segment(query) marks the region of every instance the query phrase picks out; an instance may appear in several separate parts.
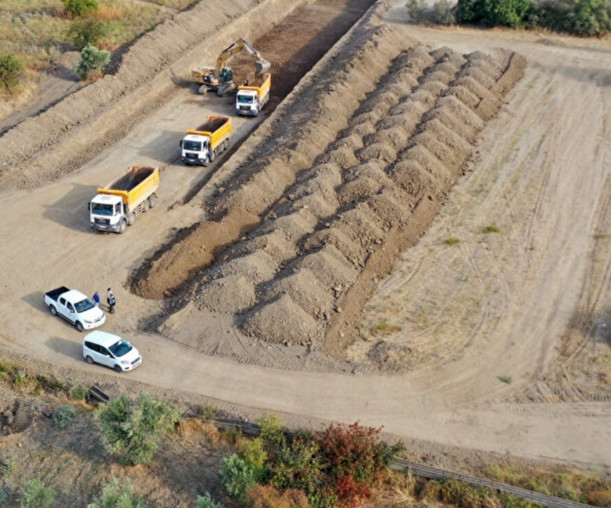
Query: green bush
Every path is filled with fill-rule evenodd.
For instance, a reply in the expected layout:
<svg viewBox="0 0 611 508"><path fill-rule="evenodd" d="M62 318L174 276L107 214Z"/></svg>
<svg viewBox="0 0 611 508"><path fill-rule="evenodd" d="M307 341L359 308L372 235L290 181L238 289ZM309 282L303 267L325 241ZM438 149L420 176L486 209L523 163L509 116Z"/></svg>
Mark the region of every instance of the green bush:
<svg viewBox="0 0 611 508"><path fill-rule="evenodd" d="M180 418L178 412L170 407L167 403L156 400L146 394L142 394L134 401L124 395L112 400L95 415L101 423L102 433L102 440L106 449L112 454L116 454L123 463L132 464L147 464L152 460L157 449L162 435L174 427Z"/></svg>
<svg viewBox="0 0 611 508"><path fill-rule="evenodd" d="M197 508L224 508L223 505L214 501L209 493L207 493L203 496L197 496L197 502L196 504Z"/></svg>
<svg viewBox="0 0 611 508"><path fill-rule="evenodd" d="M230 455L230 457L223 459L219 473L222 485L227 493L242 504L247 504L248 500L248 490L256 484L256 472L251 466L247 465L245 461L236 454Z"/></svg>
<svg viewBox="0 0 611 508"><path fill-rule="evenodd" d="M143 498L135 495L131 483L124 481L120 484L119 480L115 478L108 484L104 488L101 496L92 503L87 506L87 508L148 508Z"/></svg>
<svg viewBox="0 0 611 508"><path fill-rule="evenodd" d="M525 20L531 9L531 4L530 0L458 0L456 15L457 22L464 23L477 24L491 27L494 26L504 26L515 27L521 25Z"/></svg>
<svg viewBox="0 0 611 508"><path fill-rule="evenodd" d="M108 32L107 25L101 21L94 18L85 18L83 19L78 19L70 23L68 28L65 33L66 39L73 44L76 49L80 51L89 45L96 46Z"/></svg>
<svg viewBox="0 0 611 508"><path fill-rule="evenodd" d="M17 86L19 83L23 74L24 68L20 60L15 56L11 54L6 54L4 55L0 55L0 82L9 94L13 94L13 88Z"/></svg>
<svg viewBox="0 0 611 508"><path fill-rule="evenodd" d="M45 487L43 483L39 480L36 479L26 482L21 492L20 508L47 508L53 503L55 492L53 488L49 487Z"/></svg>
<svg viewBox="0 0 611 508"><path fill-rule="evenodd" d="M64 404L57 407L53 414L53 422L56 428L61 429L66 429L72 422L76 414L76 410L73 406L68 404Z"/></svg>
<svg viewBox="0 0 611 508"><path fill-rule="evenodd" d="M110 62L110 53L107 51L100 50L90 44L81 51L81 61L75 71L81 80L84 80L96 71L101 72L105 66Z"/></svg>
<svg viewBox="0 0 611 508"><path fill-rule="evenodd" d="M433 23L443 25L452 25L456 23L456 18L453 5L447 0L440 0L433 5L433 9L432 18Z"/></svg>
<svg viewBox="0 0 611 508"><path fill-rule="evenodd" d="M611 31L611 3L607 0L560 0L544 2L533 13L534 24L559 32L564 32L581 36L599 36Z"/></svg>
<svg viewBox="0 0 611 508"><path fill-rule="evenodd" d="M427 15L428 9L427 4L425 0L409 0L406 5L407 11L410 18L413 22L418 23L422 23L427 21Z"/></svg>
<svg viewBox="0 0 611 508"><path fill-rule="evenodd" d="M69 14L74 17L78 17L83 16L88 14L92 14L96 13L99 9L99 5L97 0L62 0L64 7Z"/></svg>
<svg viewBox="0 0 611 508"><path fill-rule="evenodd" d="M70 389L70 393L73 398L77 400L84 400L87 398L88 390L82 383L77 383Z"/></svg>

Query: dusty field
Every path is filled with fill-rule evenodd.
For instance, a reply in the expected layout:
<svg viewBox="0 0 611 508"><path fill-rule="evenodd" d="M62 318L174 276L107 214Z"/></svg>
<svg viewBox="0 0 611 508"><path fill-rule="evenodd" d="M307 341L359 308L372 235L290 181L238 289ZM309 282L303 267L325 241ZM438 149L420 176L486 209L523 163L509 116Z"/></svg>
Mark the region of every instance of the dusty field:
<svg viewBox="0 0 611 508"><path fill-rule="evenodd" d="M2 136L2 257L5 268L0 306L4 318L1 344L6 353L46 361L70 378L94 380L114 388L138 380L158 392L193 401L204 398L248 416L267 410L283 414L293 423L328 419L384 426L434 463L480 460L483 451L610 471L611 450L606 434L611 418L611 332L610 91L611 53L608 40L579 40L539 34L423 29L407 25L404 9L381 4L312 69L286 100L257 120L235 119L236 139L256 131L228 158L206 171L174 165L180 134L210 112L231 112L229 101L198 97L183 81L188 68L224 47L217 33L200 34L200 44L172 37L172 27L187 35L188 18L180 18L142 41L120 71ZM91 293L111 285L119 297L118 311L104 328L129 335L145 354L144 366L123 378L80 362L80 334L46 314L39 293L62 283ZM124 236L89 233L84 205L98 187L135 163L162 165L161 205L138 220ZM284 39L259 22L236 15L245 5L218 3L219 19L231 19L223 31L225 43L239 33L253 41L277 67L276 83L299 77L292 64L309 55L297 68L311 67L330 41L289 22ZM323 29L339 18L336 36L350 23L341 8L356 20L368 2L319 2L302 7ZM289 6L269 0L268 21L282 18ZM137 76L150 65L157 75L142 87ZM299 39L306 45L276 54L271 40L285 47ZM168 68L171 56L155 50L157 44L182 56Z"/></svg>

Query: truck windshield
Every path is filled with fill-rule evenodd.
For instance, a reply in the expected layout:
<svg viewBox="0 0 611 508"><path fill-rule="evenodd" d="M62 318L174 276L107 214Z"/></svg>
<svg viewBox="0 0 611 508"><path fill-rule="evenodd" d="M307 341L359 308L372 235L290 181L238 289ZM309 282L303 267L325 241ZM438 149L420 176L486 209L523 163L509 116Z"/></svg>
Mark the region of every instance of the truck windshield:
<svg viewBox="0 0 611 508"><path fill-rule="evenodd" d="M111 204L105 204L92 202L91 206L91 210L93 214L106 215L113 215L113 205Z"/></svg>
<svg viewBox="0 0 611 508"><path fill-rule="evenodd" d="M113 355L117 358L119 358L130 352L133 349L130 343L122 339L116 343L109 348Z"/></svg>
<svg viewBox="0 0 611 508"><path fill-rule="evenodd" d="M198 141L186 140L183 143L183 149L193 151L201 151L201 142Z"/></svg>
<svg viewBox="0 0 611 508"><path fill-rule="evenodd" d="M81 313L86 311L96 306L94 304L90 299L85 299L81 301L74 304L76 312Z"/></svg>
<svg viewBox="0 0 611 508"><path fill-rule="evenodd" d="M237 98L237 102L241 104L252 104L254 99L254 97L252 96L242 95L238 95Z"/></svg>

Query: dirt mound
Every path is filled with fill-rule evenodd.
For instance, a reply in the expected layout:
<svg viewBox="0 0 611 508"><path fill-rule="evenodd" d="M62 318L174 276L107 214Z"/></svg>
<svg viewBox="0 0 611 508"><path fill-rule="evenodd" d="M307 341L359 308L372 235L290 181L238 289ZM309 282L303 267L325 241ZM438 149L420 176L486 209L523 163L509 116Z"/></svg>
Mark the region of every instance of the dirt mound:
<svg viewBox="0 0 611 508"><path fill-rule="evenodd" d="M256 300L253 280L241 273L234 273L214 280L205 284L200 288L196 300L199 306L221 313L238 313L251 307Z"/></svg>
<svg viewBox="0 0 611 508"><path fill-rule="evenodd" d="M321 74L297 92L301 106L296 112L283 105L271 120L269 135L259 135L259 149L266 157L241 164L236 172L217 178L223 193L209 206L220 214L243 207L261 223L234 244L217 264L201 276L218 283L202 282L199 294L210 296L197 301L208 311L242 314L242 332L273 344L309 345L342 356L342 342L352 340L351 323L375 285L371 282L388 270L403 248L418 239L445 195L462 172L478 132L498 109L503 95L496 88L496 82L505 77L502 68L511 69L510 55L498 64L485 55L458 55L446 48L432 51L399 38L390 27L369 29L366 24L356 31L343 58L333 58L333 78L321 67ZM224 310L221 302L242 285L246 296L235 305L228 303ZM403 352L380 347L379 355L400 357ZM284 133L290 129L300 132L299 140L287 139ZM309 117L303 114L303 104L308 104ZM283 240L270 242L275 233ZM216 282L229 276L234 277L224 283ZM258 247L261 258L255 256Z"/></svg>

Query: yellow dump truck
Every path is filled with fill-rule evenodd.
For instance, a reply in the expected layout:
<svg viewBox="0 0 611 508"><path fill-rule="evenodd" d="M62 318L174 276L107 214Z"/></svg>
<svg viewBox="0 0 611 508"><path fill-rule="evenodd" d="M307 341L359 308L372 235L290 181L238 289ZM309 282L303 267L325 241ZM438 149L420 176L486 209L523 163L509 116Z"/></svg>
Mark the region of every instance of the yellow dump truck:
<svg viewBox="0 0 611 508"><path fill-rule="evenodd" d="M228 116L209 116L207 121L195 129L189 130L180 143L182 161L186 164L199 164L206 166L217 158L215 157L227 149L232 130L231 120Z"/></svg>
<svg viewBox="0 0 611 508"><path fill-rule="evenodd" d="M236 96L236 111L238 115L242 115L257 116L269 99L271 83L271 73L267 73L256 76L254 82L239 86Z"/></svg>
<svg viewBox="0 0 611 508"><path fill-rule="evenodd" d="M153 207L157 198L156 192L159 186L159 168L140 166L132 166L124 176L104 187L98 188L98 193L89 203L90 226L97 231L108 231L124 233L128 225L132 225L138 215Z"/></svg>

